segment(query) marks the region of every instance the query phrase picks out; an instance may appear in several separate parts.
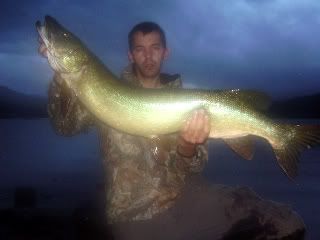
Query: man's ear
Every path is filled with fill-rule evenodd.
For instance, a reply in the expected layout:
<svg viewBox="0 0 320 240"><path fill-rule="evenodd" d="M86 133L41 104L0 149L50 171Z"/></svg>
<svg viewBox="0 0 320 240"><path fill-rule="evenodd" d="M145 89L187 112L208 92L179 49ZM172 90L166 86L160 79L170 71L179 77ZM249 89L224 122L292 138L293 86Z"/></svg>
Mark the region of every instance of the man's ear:
<svg viewBox="0 0 320 240"><path fill-rule="evenodd" d="M168 48L166 48L164 54L164 59L167 59L169 57L170 53L170 49Z"/></svg>
<svg viewBox="0 0 320 240"><path fill-rule="evenodd" d="M133 56L130 50L128 50L127 55L130 62L133 63L133 61L134 63Z"/></svg>

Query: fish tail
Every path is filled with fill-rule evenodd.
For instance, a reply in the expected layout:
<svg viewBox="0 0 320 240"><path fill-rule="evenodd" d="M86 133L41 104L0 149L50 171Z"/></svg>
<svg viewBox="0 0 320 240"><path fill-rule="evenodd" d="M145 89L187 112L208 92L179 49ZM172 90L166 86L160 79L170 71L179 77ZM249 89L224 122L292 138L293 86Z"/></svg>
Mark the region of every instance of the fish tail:
<svg viewBox="0 0 320 240"><path fill-rule="evenodd" d="M299 157L302 151L306 149L309 149L314 146L320 144L320 125L296 125L284 124L280 125L281 131L280 136L278 137L282 139L277 143L272 144L273 149L277 159L279 165L288 177L292 180L297 176L298 172L298 167Z"/></svg>

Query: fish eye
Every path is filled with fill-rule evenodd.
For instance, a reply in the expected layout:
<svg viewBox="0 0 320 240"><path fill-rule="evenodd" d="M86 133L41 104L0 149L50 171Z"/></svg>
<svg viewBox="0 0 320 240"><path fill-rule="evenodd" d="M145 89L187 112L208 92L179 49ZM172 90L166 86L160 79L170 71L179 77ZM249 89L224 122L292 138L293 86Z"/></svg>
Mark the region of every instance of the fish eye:
<svg viewBox="0 0 320 240"><path fill-rule="evenodd" d="M67 33L63 33L64 38L65 37L68 37L68 34Z"/></svg>

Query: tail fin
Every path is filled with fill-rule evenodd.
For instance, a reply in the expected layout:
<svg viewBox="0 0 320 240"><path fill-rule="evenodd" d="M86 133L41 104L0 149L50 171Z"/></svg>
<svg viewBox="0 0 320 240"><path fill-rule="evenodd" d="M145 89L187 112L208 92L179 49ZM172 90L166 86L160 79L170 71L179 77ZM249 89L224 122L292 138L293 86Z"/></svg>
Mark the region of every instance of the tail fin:
<svg viewBox="0 0 320 240"><path fill-rule="evenodd" d="M280 166L289 178L292 179L297 176L299 158L300 154L304 149L308 149L320 143L320 125L292 125L286 124L281 126L281 145L273 145L273 149L277 159Z"/></svg>

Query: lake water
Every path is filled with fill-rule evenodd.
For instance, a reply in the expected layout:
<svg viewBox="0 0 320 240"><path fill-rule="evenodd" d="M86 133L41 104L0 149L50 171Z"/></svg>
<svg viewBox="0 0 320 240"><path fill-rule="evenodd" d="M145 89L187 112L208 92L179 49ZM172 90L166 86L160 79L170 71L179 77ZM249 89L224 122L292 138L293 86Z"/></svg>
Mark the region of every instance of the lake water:
<svg viewBox="0 0 320 240"><path fill-rule="evenodd" d="M103 182L103 172L99 154L98 141L94 131L69 138L58 136L54 133L47 119L25 120L0 120L0 209L13 207L13 195L15 187L22 186L30 186L37 190L39 197L37 207L50 208L71 209L89 200L89 196L93 196L97 190L97 186ZM293 183L284 175L276 163L271 147L262 140L257 140L255 156L252 161L243 160L236 155L221 141L210 142L210 159L203 174L212 182L233 185L244 185L253 188L258 194L264 198L289 204L302 216L307 226L308 234L307 239L320 239L320 206L320 149L316 148L303 153L300 159L299 170L299 175Z"/></svg>

